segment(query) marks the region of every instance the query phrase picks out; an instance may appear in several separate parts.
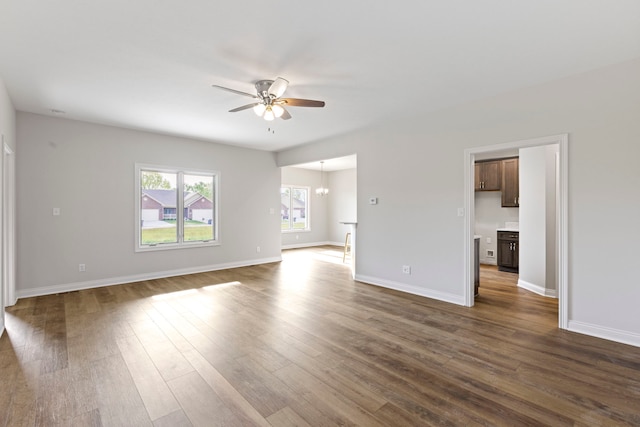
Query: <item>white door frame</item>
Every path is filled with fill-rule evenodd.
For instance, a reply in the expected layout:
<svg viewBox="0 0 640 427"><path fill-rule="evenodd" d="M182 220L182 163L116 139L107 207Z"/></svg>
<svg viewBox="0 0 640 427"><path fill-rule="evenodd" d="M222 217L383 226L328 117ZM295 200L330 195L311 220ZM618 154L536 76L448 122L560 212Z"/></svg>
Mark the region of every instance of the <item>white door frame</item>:
<svg viewBox="0 0 640 427"><path fill-rule="evenodd" d="M7 144L3 142L2 171L2 198L1 202L2 208L1 214L2 218L1 224L2 242L2 256L0 261L2 265L2 273L0 279L4 290L3 297L4 307L16 304L15 273L15 256L16 252L15 235L15 154Z"/></svg>
<svg viewBox="0 0 640 427"><path fill-rule="evenodd" d="M464 290L464 298L465 306L472 307L474 303L473 261L475 217L474 206L474 171L475 155L483 153L548 145L559 144L558 204L556 209L557 237L557 257L558 267L557 276L559 306L558 323L560 329L568 329L568 179L568 134L555 135L481 147L465 149L464 154L464 174L465 180L464 187L466 216L464 226L464 257L465 261Z"/></svg>

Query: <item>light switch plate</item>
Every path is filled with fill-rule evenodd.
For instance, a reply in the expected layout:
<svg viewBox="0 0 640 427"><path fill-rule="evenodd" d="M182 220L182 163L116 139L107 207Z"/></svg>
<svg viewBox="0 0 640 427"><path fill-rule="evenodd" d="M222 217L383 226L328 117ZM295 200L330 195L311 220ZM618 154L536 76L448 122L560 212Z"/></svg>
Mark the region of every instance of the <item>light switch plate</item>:
<svg viewBox="0 0 640 427"><path fill-rule="evenodd" d="M375 197L373 197L369 199L369 204L372 205L376 205L378 201L379 200Z"/></svg>
<svg viewBox="0 0 640 427"><path fill-rule="evenodd" d="M60 208L53 208L53 216L59 216L60 214Z"/></svg>

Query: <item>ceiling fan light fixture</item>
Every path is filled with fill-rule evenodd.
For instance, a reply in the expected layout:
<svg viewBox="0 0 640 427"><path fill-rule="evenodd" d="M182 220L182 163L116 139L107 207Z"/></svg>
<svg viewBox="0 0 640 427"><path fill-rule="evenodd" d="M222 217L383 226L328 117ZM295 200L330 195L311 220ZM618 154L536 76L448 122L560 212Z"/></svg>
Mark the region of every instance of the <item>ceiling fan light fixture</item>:
<svg viewBox="0 0 640 427"><path fill-rule="evenodd" d="M264 116L263 116L265 120L270 121L274 120L275 116L274 112L271 106L267 106L264 113Z"/></svg>
<svg viewBox="0 0 640 427"><path fill-rule="evenodd" d="M258 104L253 107L253 112L254 110L255 114L261 117L262 117L265 112L266 108L267 107L263 104Z"/></svg>
<svg viewBox="0 0 640 427"><path fill-rule="evenodd" d="M290 120L292 117L287 108L290 107L324 107L326 102L316 100L293 98L281 98L290 83L284 79L279 77L274 80L260 80L255 83L256 95L218 85L212 85L212 87L237 94L253 98L253 103L234 108L228 111L233 113L250 109L253 109L254 113L265 120L271 121L277 118L284 120Z"/></svg>
<svg viewBox="0 0 640 427"><path fill-rule="evenodd" d="M280 118L283 114L284 113L284 109L282 106L275 104L271 106L271 110L272 110L274 115L276 118Z"/></svg>

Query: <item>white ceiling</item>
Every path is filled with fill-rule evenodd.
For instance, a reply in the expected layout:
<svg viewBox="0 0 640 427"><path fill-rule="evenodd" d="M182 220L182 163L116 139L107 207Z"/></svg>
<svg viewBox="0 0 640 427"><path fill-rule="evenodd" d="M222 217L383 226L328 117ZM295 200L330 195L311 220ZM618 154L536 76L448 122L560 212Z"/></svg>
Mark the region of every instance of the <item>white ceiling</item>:
<svg viewBox="0 0 640 427"><path fill-rule="evenodd" d="M62 110L66 118L120 126L274 151L362 128L375 121L442 108L640 57L640 0L457 0L387 1L379 0L271 1L243 0L225 1L119 0L82 2L75 0L4 0L0 2L0 74L17 110L52 115L51 110ZM252 93L255 81L282 76L291 82L285 96L325 100L326 108L290 108L293 120L266 122L249 110L229 114L228 110L248 103L251 99L211 88L212 83Z"/></svg>

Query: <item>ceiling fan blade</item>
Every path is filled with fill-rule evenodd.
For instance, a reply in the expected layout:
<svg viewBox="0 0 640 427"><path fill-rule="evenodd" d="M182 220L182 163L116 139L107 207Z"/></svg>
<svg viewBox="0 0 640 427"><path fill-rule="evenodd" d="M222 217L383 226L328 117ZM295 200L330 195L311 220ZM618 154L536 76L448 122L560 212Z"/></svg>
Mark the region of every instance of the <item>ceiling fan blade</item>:
<svg viewBox="0 0 640 427"><path fill-rule="evenodd" d="M268 91L269 95L273 96L276 98L278 98L282 96L287 88L289 83L288 81L280 77L277 77L276 79L271 85Z"/></svg>
<svg viewBox="0 0 640 427"><path fill-rule="evenodd" d="M278 100L288 106L307 107L324 107L326 102L322 101L312 100L292 98L285 98Z"/></svg>
<svg viewBox="0 0 640 427"><path fill-rule="evenodd" d="M256 106L257 105L262 104L260 103L251 103L253 104L248 104L240 107L234 108L236 109L229 110L229 112L236 112L248 109Z"/></svg>
<svg viewBox="0 0 640 427"><path fill-rule="evenodd" d="M212 87L230 92L241 95L246 96L248 96L252 98L258 99L258 96L244 92L229 88L217 85L212 85Z"/></svg>
<svg viewBox="0 0 640 427"><path fill-rule="evenodd" d="M280 118L284 120L288 120L292 118L292 117L288 111L283 107L284 112L283 113Z"/></svg>

